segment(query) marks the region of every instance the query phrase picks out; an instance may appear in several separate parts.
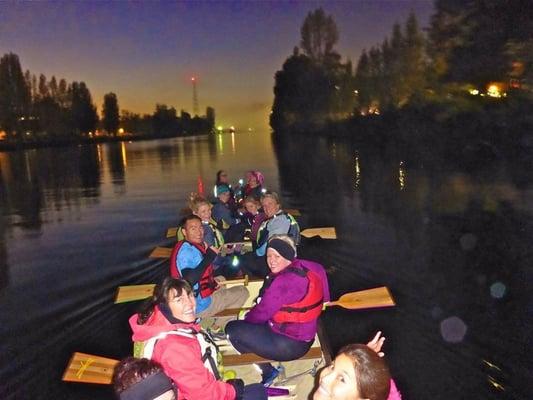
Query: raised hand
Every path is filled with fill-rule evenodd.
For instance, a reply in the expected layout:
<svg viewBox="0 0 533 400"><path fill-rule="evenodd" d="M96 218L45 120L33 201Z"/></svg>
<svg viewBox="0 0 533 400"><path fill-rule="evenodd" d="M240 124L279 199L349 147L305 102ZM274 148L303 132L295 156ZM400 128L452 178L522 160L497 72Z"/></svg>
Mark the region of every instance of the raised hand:
<svg viewBox="0 0 533 400"><path fill-rule="evenodd" d="M385 352L381 352L382 347L385 340L385 339L386 338L381 336L382 332L378 331L372 340L367 343L367 346L374 351L381 357L383 357Z"/></svg>

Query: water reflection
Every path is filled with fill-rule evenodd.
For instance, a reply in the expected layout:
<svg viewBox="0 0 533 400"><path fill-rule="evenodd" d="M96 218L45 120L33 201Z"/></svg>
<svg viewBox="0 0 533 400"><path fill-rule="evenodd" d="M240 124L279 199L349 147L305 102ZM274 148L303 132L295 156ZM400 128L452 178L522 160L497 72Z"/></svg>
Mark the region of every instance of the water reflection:
<svg viewBox="0 0 533 400"><path fill-rule="evenodd" d="M123 187L125 183L125 170L127 163L126 152L124 146L124 142L118 142L116 143L109 143L106 147L107 159L109 170L111 174L113 184L119 187ZM119 189L118 193L124 193L123 189Z"/></svg>
<svg viewBox="0 0 533 400"><path fill-rule="evenodd" d="M401 155L389 149L385 152L348 142L300 137L296 141L274 138L275 150L278 158L282 191L291 193L291 201L305 209L307 224L335 225L339 238L335 244L313 241L313 248L303 247L304 255L336 267L331 281L334 294L382 285L390 287L399 305L396 309L354 314L334 309L324 315L334 350L351 341L360 341L382 328L391 345L389 355L391 365L407 398L426 398L429 394L436 398L527 398L528 368L522 353L532 320L524 321L525 310L531 303L527 282L531 282L530 265L533 259L530 249L533 236L532 204L533 200L532 181L525 185L523 169L514 169L515 160L493 160L488 168L474 173L454 166L427 162L421 168L411 153L409 166ZM498 368L488 372L477 366L480 358L486 359L488 354ZM459 368L463 377L459 382L453 376Z"/></svg>
<svg viewBox="0 0 533 400"><path fill-rule="evenodd" d="M156 282L168 269L150 262L146 256L153 247L162 244L164 230L173 223L200 175L208 192L219 169L226 169L234 182L251 168L263 171L269 189L280 189L286 207L300 209L302 227L336 226L339 240L305 239L310 245L301 247L301 256L317 260L332 268L331 283L333 294L383 285L389 286L399 306L394 309L355 312L338 309L329 310L323 315L334 351L347 342L360 342L382 328L388 338L385 351L406 399L445 398L522 399L528 396L528 332L532 332L531 321L525 318L531 307L530 293L533 226L531 181L515 159L492 164L490 169L476 174L451 166L424 163L423 167L401 154L323 138L275 139L273 153L269 135L252 134L214 135L203 137L0 153L0 347L0 382L9 382L9 393L0 383L0 399L41 397L63 399L112 399L111 390L89 386L61 384L61 372L73 350L119 358L131 352L127 319L136 305L114 306L112 302L117 285Z"/></svg>

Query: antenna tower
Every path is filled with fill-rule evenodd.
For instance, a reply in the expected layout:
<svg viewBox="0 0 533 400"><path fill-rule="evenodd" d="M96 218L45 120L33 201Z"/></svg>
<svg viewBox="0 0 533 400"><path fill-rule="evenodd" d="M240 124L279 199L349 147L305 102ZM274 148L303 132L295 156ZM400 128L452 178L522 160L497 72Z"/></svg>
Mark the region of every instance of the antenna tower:
<svg viewBox="0 0 533 400"><path fill-rule="evenodd" d="M199 115L198 97L197 92L196 79L197 78L193 77L191 79L193 90L193 116L195 116Z"/></svg>

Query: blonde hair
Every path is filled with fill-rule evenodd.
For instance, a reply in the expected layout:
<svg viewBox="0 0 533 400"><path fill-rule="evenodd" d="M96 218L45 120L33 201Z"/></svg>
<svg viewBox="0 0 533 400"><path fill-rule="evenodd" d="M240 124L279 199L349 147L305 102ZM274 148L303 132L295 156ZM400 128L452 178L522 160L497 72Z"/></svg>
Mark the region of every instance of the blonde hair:
<svg viewBox="0 0 533 400"><path fill-rule="evenodd" d="M191 197L189 203L189 207L193 213L198 212L199 207L203 205L208 205L210 209L212 205L212 204L202 196L195 194L191 194Z"/></svg>

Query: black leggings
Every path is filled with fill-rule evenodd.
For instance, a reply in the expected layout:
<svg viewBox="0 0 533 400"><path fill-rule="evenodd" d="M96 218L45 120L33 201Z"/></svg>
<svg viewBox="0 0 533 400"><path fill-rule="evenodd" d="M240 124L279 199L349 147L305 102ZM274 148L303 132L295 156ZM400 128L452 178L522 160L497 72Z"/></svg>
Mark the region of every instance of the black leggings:
<svg viewBox="0 0 533 400"><path fill-rule="evenodd" d="M272 331L268 323L260 324L256 324L244 321L230 321L226 326L225 330L229 340L236 350L242 353L253 353L267 359L278 361L286 361L298 359L307 353L313 342L300 341Z"/></svg>

